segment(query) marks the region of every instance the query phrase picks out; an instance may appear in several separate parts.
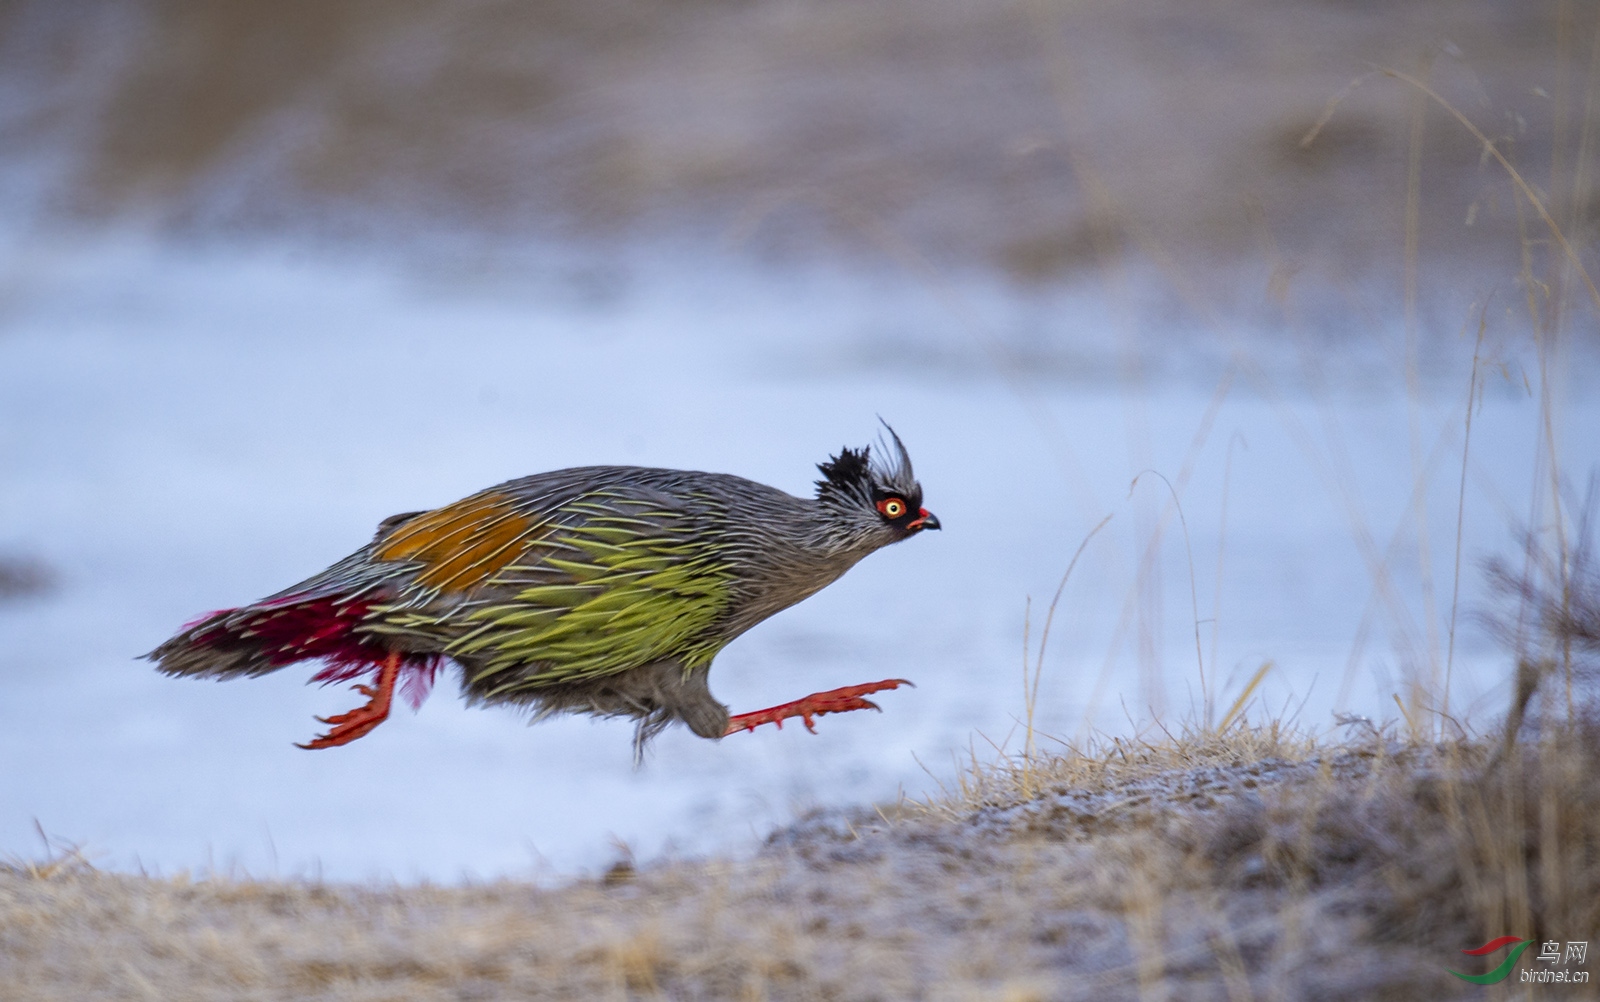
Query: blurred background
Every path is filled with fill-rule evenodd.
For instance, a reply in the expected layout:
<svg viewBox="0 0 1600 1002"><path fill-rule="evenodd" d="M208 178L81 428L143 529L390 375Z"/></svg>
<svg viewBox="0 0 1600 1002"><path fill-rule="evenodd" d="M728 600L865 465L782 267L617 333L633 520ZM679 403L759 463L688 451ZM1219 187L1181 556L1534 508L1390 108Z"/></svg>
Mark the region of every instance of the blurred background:
<svg viewBox="0 0 1600 1002"><path fill-rule="evenodd" d="M955 776L954 759L1021 750L1027 666L1040 678L1031 716L1041 743L1217 724L1248 690L1248 714L1329 732L1340 712L1398 719L1425 733L1482 732L1505 710L1513 656L1483 624L1501 610L1481 563L1568 534L1599 448L1593 395L1600 17L1574 0L1104 0L950 3L939 0L341 0L258 2L0 2L0 854L34 854L41 830L123 870L447 879L570 874L634 854L739 851L807 807L922 796ZM741 638L720 657L712 687L736 712L867 679L904 675L920 687L883 695L883 710L708 743L674 730L633 770L626 723L563 719L528 728L510 711L465 711L446 682L416 717L403 711L367 739L327 753L294 750L349 694L303 686L311 667L225 685L162 678L136 658L196 615L275 592L361 545L379 520L546 468L613 462L723 470L808 494L816 461L873 438L880 414L902 434L944 531L873 556L836 585Z"/></svg>

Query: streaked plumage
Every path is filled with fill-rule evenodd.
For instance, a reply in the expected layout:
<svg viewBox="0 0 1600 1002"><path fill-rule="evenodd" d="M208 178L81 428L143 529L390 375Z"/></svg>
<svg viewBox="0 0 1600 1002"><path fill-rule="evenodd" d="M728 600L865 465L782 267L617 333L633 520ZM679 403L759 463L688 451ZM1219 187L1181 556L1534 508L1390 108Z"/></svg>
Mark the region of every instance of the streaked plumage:
<svg viewBox="0 0 1600 1002"><path fill-rule="evenodd" d="M545 713L571 711L638 718L638 744L677 718L704 738L730 733L730 717L707 689L706 672L719 650L754 624L825 587L873 550L939 524L925 509L908 455L894 432L880 452L845 449L823 465L816 498L805 500L736 475L612 466L562 470L510 481L441 508L386 518L370 543L324 571L255 604L206 616L148 654L168 674L220 677L258 675L307 659L327 662L314 681L341 681L380 672L371 705L328 720L338 726L311 747L346 743L382 721L395 681L419 703L442 660L458 665L468 702L524 704ZM823 699L734 718L732 728L773 720L867 706L867 685Z"/></svg>

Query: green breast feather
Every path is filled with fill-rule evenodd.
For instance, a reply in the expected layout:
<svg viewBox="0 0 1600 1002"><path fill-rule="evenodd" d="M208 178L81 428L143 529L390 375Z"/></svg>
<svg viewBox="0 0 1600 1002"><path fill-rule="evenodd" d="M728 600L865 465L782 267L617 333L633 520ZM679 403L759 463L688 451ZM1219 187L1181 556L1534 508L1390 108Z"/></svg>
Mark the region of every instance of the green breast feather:
<svg viewBox="0 0 1600 1002"><path fill-rule="evenodd" d="M673 659L690 668L708 664L727 641L713 629L731 600L732 569L707 544L705 520L640 499L594 492L562 506L556 517L526 538L520 554L485 583L490 602L465 604L451 617L460 632L444 652L471 664L470 685L485 696L601 677L656 661Z"/></svg>

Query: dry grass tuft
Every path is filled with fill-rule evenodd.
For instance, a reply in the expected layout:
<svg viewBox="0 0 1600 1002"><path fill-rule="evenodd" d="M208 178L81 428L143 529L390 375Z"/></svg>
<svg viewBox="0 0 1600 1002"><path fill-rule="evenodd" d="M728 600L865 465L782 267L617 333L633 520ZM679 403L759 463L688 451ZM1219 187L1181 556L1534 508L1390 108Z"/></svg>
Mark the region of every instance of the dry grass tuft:
<svg viewBox="0 0 1600 1002"><path fill-rule="evenodd" d="M1163 731L1158 739L1112 737L1092 740L1081 748L1068 744L1060 754L999 755L993 762L983 762L973 752L966 768L936 796L913 807L950 821L984 809L1072 791L1109 792L1134 788L1166 777L1211 769L1303 763L1319 750L1313 736L1273 722L1259 728L1240 723L1221 730L1186 728L1176 736Z"/></svg>
<svg viewBox="0 0 1600 1002"><path fill-rule="evenodd" d="M47 880L60 876L94 868L85 855L81 845L48 836L36 818L34 825L44 847L43 859L31 860L19 857L8 857L0 861L0 873L11 872L39 880Z"/></svg>

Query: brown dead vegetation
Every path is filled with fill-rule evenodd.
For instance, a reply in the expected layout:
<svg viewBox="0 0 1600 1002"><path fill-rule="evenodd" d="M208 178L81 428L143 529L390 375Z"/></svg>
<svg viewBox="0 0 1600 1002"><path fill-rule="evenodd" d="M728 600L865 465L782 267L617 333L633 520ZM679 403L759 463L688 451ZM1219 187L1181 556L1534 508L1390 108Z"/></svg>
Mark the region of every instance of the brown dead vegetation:
<svg viewBox="0 0 1600 1002"><path fill-rule="evenodd" d="M1318 744L1269 726L1110 744L990 770L944 799L801 819L746 860L663 861L549 889L510 882L461 887L375 886L148 877L98 872L76 857L0 869L0 976L7 1000L504 999L797 999L1474 998L1483 991L1445 973L1466 966L1458 951L1502 934L1595 940L1600 920L1600 728L1577 724L1548 728L1501 759L1487 742L1416 745L1364 726L1344 744Z"/></svg>
<svg viewBox="0 0 1600 1002"><path fill-rule="evenodd" d="M0 127L8 157L67 144L43 201L72 215L148 218L189 230L404 234L441 228L485 235L485 249L506 237L689 232L750 242L763 252L903 258L906 247L943 264L993 266L1027 284L1080 274L1153 240L1194 267L1256 254L1268 219L1281 253L1349 273L1389 259L1398 242L1416 93L1370 71L1385 66L1429 79L1534 178L1551 173L1551 151L1584 126L1580 79L1561 68L1583 62L1594 12L1576 3L1481 0L1336 3L1325 0L1116 0L959 3L901 0L646 3L639 0L484 0L478 3L149 0L68 5L32 0L0 12ZM1421 212L1426 254L1514 246L1518 217L1472 137L1426 107ZM1330 97L1359 77L1336 115L1306 144ZM1560 183L1559 212L1595 198Z"/></svg>

